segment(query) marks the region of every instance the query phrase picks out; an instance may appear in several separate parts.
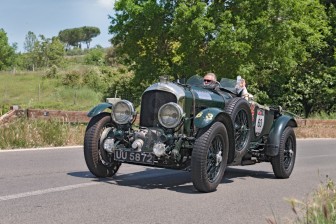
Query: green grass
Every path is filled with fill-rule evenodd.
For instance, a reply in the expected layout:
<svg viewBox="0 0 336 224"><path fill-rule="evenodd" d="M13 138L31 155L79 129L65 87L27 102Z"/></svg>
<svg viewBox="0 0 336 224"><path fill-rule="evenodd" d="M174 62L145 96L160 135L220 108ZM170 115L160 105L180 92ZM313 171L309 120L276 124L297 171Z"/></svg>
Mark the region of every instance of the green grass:
<svg viewBox="0 0 336 224"><path fill-rule="evenodd" d="M315 113L309 116L310 119L318 119L325 120L336 119L336 113L332 113L328 114L324 112L319 112L321 113Z"/></svg>
<svg viewBox="0 0 336 224"><path fill-rule="evenodd" d="M69 86L61 86L58 79L49 79L43 78L44 72L27 72L25 73L10 74L8 73L0 73L0 108L6 107L8 108L12 105L18 105L23 108L49 109L70 110L88 110L101 101L101 93L98 93L87 87L74 88Z"/></svg>

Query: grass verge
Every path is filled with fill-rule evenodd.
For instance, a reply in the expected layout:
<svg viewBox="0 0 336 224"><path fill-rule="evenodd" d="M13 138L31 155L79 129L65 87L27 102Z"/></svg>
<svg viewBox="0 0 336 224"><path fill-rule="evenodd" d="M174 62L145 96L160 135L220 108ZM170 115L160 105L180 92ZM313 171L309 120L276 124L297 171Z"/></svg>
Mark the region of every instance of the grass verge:
<svg viewBox="0 0 336 224"><path fill-rule="evenodd" d="M102 94L93 90L87 86L75 87L61 85L59 80L55 79L46 79L43 72L26 72L28 73L8 74L0 73L0 115L6 113L11 105L18 105L23 108L47 109L70 110L81 110L85 111L89 110L92 106L101 102Z"/></svg>
<svg viewBox="0 0 336 224"><path fill-rule="evenodd" d="M289 200L292 207L292 211L296 214L297 218L293 223L306 224L312 223L313 224L317 223L322 224L336 224L336 188L335 183L331 179L327 177L326 183L321 184L318 189L313 192L311 198L304 202L294 199Z"/></svg>
<svg viewBox="0 0 336 224"><path fill-rule="evenodd" d="M22 118L8 124L0 126L0 149L26 148L37 147L58 146L75 145L79 145L83 144L84 133L85 131L86 125L80 124L72 124L50 119L48 120L29 120Z"/></svg>

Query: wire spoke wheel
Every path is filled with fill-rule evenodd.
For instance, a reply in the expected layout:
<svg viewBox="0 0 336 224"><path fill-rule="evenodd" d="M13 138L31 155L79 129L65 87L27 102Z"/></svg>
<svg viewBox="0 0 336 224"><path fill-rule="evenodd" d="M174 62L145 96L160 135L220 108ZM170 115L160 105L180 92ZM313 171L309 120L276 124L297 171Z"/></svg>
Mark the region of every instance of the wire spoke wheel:
<svg viewBox="0 0 336 224"><path fill-rule="evenodd" d="M283 178L281 179L287 178L290 176L293 170L295 162L296 154L296 139L295 134L292 127L286 127L282 133L281 135L279 147L279 152L277 156L273 157L271 161L273 170L274 173L277 178Z"/></svg>
<svg viewBox="0 0 336 224"><path fill-rule="evenodd" d="M232 120L234 125L235 143L235 150L241 153L242 154L248 149L250 141L251 141L252 125L252 118L251 111L249 105L249 104L246 100L242 98L236 97L231 100L225 107L225 112L229 114Z"/></svg>
<svg viewBox="0 0 336 224"><path fill-rule="evenodd" d="M228 136L226 128L222 122L216 122L209 127L209 128L205 130L201 130L194 144L191 161L191 168L193 184L196 189L201 192L208 192L215 191L217 187L221 181L224 174L226 168L229 148L229 143Z"/></svg>
<svg viewBox="0 0 336 224"><path fill-rule="evenodd" d="M249 136L250 128L248 120L248 116L246 111L244 110L240 110L237 115L235 119L235 138L236 142L235 144L236 148L239 151L245 147L247 143L246 139L247 140Z"/></svg>
<svg viewBox="0 0 336 224"><path fill-rule="evenodd" d="M287 169L290 167L292 161L293 155L294 149L293 151L294 146L293 148L294 143L293 145L293 140L292 136L289 136L286 141L285 145L284 154L284 168Z"/></svg>
<svg viewBox="0 0 336 224"><path fill-rule="evenodd" d="M112 155L108 154L103 148L103 143L109 132L114 126L112 122L110 114L104 112L92 118L89 123L86 130L84 140L84 155L87 166L91 173L98 177L109 177L114 175L118 170L121 164L121 163L113 160Z"/></svg>
<svg viewBox="0 0 336 224"><path fill-rule="evenodd" d="M211 183L212 182L215 180L219 173L222 160L222 150L223 146L220 136L216 136L212 142L210 147L208 151L207 162L207 173L208 179Z"/></svg>

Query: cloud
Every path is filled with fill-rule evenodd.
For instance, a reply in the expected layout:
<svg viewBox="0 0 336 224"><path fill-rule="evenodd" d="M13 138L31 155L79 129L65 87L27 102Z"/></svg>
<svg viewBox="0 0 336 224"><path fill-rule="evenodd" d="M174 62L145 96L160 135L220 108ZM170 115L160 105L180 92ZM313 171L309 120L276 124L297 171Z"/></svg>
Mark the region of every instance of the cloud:
<svg viewBox="0 0 336 224"><path fill-rule="evenodd" d="M114 6L115 0L98 0L98 4L99 4L104 7L112 8Z"/></svg>

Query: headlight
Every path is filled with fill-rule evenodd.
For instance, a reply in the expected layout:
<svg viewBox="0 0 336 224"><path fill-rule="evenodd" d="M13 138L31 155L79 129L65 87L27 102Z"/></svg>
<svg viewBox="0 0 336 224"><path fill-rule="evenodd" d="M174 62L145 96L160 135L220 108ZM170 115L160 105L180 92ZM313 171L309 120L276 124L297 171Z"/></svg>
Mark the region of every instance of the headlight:
<svg viewBox="0 0 336 224"><path fill-rule="evenodd" d="M112 111L112 118L116 123L120 124L124 124L128 123L132 121L135 115L135 111L132 103L126 100L123 100L119 101L113 106Z"/></svg>
<svg viewBox="0 0 336 224"><path fill-rule="evenodd" d="M167 128L174 128L178 126L181 121L183 112L182 108L177 104L172 102L170 103L164 104L164 105L160 107L158 114L158 118L161 125Z"/></svg>

